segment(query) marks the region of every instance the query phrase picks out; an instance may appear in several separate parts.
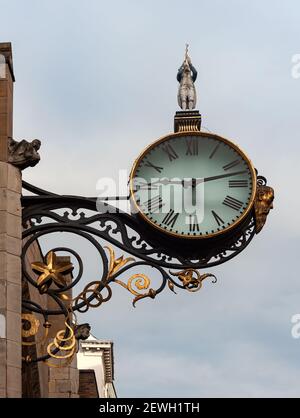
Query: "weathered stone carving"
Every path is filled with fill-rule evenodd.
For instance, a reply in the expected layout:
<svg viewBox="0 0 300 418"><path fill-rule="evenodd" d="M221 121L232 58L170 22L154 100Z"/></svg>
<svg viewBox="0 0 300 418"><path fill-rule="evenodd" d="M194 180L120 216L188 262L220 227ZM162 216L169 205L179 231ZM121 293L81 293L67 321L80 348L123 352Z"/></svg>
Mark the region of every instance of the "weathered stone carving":
<svg viewBox="0 0 300 418"><path fill-rule="evenodd" d="M38 152L41 146L41 140L36 139L31 142L25 140L21 140L19 143L12 138L8 138L8 152L9 156L8 158L8 162L17 167L21 170L23 170L29 167L34 167L40 160L40 156Z"/></svg>
<svg viewBox="0 0 300 418"><path fill-rule="evenodd" d="M89 338L90 334L91 326L87 323L83 323L85 324L76 325L75 330L75 338L78 340L85 340Z"/></svg>
<svg viewBox="0 0 300 418"><path fill-rule="evenodd" d="M197 72L194 66L192 65L190 57L188 55L188 44L186 47L185 59L182 65L179 69L177 75L177 79L180 84L178 92L178 103L182 110L193 110L196 105L196 90L194 84L196 80L197 76Z"/></svg>

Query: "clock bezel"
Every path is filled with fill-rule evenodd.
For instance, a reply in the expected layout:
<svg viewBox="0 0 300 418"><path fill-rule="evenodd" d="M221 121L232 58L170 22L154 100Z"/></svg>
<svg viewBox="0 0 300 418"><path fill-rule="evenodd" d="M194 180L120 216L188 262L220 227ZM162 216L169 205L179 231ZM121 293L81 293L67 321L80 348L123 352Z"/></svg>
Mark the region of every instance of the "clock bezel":
<svg viewBox="0 0 300 418"><path fill-rule="evenodd" d="M140 154L135 161L131 170L129 178L129 189L130 201L134 206L137 211L137 214L150 225L158 230L162 233L181 239L185 239L200 240L214 238L224 235L237 228L248 215L253 207L255 199L257 187L256 178L256 171L251 160L239 146L230 140L219 135L211 133L196 131L183 132L171 133L163 136L146 147ZM145 214L136 201L133 186L133 181L138 166L140 162L150 150L154 148L161 143L177 137L188 137L190 136L209 137L224 143L236 150L247 164L250 170L252 181L252 192L248 206L244 212L234 223L219 231L205 235L184 235L173 232L161 227L149 219Z"/></svg>

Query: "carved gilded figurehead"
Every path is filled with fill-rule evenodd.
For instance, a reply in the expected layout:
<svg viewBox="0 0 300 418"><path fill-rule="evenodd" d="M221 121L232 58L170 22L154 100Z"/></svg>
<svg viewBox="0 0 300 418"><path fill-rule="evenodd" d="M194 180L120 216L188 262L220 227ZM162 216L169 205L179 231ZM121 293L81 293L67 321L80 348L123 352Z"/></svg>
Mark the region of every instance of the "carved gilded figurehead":
<svg viewBox="0 0 300 418"><path fill-rule="evenodd" d="M268 215L271 209L273 209L274 192L273 188L265 185L258 185L255 201L254 207L255 211L256 225L256 233L259 233L262 229L266 221Z"/></svg>

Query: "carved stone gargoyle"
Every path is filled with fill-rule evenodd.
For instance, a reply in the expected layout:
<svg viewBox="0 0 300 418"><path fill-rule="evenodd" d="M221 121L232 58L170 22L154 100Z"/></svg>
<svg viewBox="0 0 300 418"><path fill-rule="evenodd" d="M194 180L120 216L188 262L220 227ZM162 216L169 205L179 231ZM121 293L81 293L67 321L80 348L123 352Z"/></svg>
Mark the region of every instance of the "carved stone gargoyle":
<svg viewBox="0 0 300 418"><path fill-rule="evenodd" d="M78 340L83 340L83 341L89 338L90 334L91 326L87 323L82 324L76 325L75 330L75 338Z"/></svg>
<svg viewBox="0 0 300 418"><path fill-rule="evenodd" d="M36 139L31 142L25 140L21 140L19 143L12 138L8 138L8 162L17 167L21 170L23 170L29 167L34 167L40 160L40 156L38 152L41 146L41 140Z"/></svg>

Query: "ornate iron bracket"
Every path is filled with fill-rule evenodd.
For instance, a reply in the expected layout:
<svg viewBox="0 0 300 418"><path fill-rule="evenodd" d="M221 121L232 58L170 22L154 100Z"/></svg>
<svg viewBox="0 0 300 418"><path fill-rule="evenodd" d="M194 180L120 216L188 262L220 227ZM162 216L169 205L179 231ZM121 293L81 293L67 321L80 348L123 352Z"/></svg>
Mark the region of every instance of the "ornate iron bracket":
<svg viewBox="0 0 300 418"><path fill-rule="evenodd" d="M133 305L138 301L145 298L154 298L166 288L176 293L175 288L194 292L200 290L205 279L210 278L216 283L216 276L207 273L201 274L198 270L219 265L233 258L246 248L256 233L256 214L258 214L259 202L249 217L234 234L223 239L216 240L212 243L192 244L187 248L178 250L178 242L153 233L137 216L130 215L108 204L108 199L99 201L95 198L88 198L76 196L63 196L45 191L23 182L23 189L32 194L22 196L23 216L23 244L22 258L23 278L27 296L23 301L23 346L34 345L41 324L36 315L43 317L44 335L41 342L45 353L41 356L23 356L26 363L44 361L51 366L58 367L57 363L51 363L48 359L56 359L62 367L69 363L76 352L76 341L87 337L89 333L75 333L78 326L76 319L76 312L85 312L92 307L98 307L109 300L112 295L111 285L114 283L122 286L134 296ZM85 239L96 249L102 269L101 276L84 287L76 297L70 297L70 291L81 281L83 274L83 262L79 254L72 249L58 246L47 253L41 262L37 260L28 267L27 254L32 245L45 236L57 232L65 232ZM48 332L51 325L50 316L65 315L65 329L58 332L52 341L48 341ZM56 309L48 309L46 303L43 307L30 299L29 286L38 290L40 294L51 298L56 304ZM150 275L160 279L159 287L153 288L149 276L139 272L132 274L126 282L119 278L132 269L149 268L153 269ZM60 260L57 256L61 252L70 254L77 262L77 275L70 280L66 280L75 267L72 263ZM123 253L122 257L116 258L114 248L119 248ZM258 177L259 186L266 187L264 178ZM260 202L265 200L260 194Z"/></svg>

